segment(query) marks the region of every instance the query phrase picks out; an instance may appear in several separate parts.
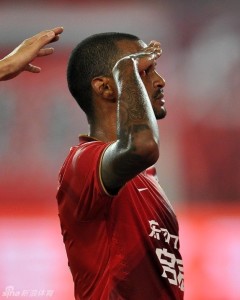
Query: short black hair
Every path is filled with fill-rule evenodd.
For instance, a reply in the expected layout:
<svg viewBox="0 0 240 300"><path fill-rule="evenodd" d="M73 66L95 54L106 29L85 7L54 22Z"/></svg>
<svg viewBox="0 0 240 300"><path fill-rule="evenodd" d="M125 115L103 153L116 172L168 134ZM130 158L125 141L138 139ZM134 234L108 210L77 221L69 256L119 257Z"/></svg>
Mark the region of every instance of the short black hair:
<svg viewBox="0 0 240 300"><path fill-rule="evenodd" d="M94 77L101 76L111 76L112 70L116 62L119 57L120 51L117 46L116 42L123 40L127 40L138 41L139 39L137 36L125 33L110 32L93 35L83 40L74 48L70 56L67 69L67 78L69 90L79 105L89 118L91 117L93 110L91 98L92 98L91 82Z"/></svg>

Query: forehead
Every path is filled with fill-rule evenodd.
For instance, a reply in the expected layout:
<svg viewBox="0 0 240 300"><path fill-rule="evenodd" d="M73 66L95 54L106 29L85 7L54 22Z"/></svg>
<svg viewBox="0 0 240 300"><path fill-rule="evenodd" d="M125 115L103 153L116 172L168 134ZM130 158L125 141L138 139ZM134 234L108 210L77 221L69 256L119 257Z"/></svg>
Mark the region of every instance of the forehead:
<svg viewBox="0 0 240 300"><path fill-rule="evenodd" d="M122 41L118 41L117 44L118 47L123 54L123 56L135 53L142 50L147 47L147 44L141 40L136 41L130 40L120 40Z"/></svg>

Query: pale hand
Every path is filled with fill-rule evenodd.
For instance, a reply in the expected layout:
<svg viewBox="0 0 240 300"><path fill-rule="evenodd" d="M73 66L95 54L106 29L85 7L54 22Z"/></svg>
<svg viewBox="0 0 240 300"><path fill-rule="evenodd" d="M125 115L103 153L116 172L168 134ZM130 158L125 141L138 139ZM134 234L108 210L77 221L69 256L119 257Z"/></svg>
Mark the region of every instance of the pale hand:
<svg viewBox="0 0 240 300"><path fill-rule="evenodd" d="M46 45L59 39L59 35L63 32L63 27L57 27L52 29L43 31L25 40L16 48L9 54L0 61L0 80L7 80L11 79L15 77L23 71L28 71L34 73L39 73L41 70L41 68L30 63L37 57L40 57L52 54L54 52L54 48L42 48Z"/></svg>

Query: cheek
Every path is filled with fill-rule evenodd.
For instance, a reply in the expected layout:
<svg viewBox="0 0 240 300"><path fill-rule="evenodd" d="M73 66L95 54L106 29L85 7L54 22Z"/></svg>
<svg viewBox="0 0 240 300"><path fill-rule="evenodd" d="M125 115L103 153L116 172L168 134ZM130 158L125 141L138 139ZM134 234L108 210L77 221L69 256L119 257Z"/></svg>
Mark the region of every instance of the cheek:
<svg viewBox="0 0 240 300"><path fill-rule="evenodd" d="M153 82L146 77L143 77L142 80L145 87L147 91L150 98L152 97L153 91Z"/></svg>

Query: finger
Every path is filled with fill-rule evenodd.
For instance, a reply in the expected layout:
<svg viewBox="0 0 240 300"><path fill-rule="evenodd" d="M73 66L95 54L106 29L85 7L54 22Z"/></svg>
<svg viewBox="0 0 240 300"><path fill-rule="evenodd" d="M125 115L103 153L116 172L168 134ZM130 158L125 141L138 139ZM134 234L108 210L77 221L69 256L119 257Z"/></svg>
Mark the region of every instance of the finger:
<svg viewBox="0 0 240 300"><path fill-rule="evenodd" d="M52 43L58 41L60 37L61 36L57 35L48 43Z"/></svg>
<svg viewBox="0 0 240 300"><path fill-rule="evenodd" d="M37 39L43 36L54 36L54 37L58 35L59 36L63 31L63 27L54 27L56 28L49 29L41 32L33 36L32 38L36 38ZM54 35L52 33L53 31Z"/></svg>
<svg viewBox="0 0 240 300"><path fill-rule="evenodd" d="M41 40L45 42L46 44L46 41L49 41L55 37L55 35L54 31L48 30L47 31L43 31L27 39L22 43L29 45L30 45L36 42L37 41L41 41Z"/></svg>
<svg viewBox="0 0 240 300"><path fill-rule="evenodd" d="M60 37L58 36L63 32L63 28L61 27L50 30L45 32L41 37L39 37L37 42L35 43L38 44L39 49L40 49L44 46L50 43L58 41ZM43 55L47 55L52 53L53 52L53 48L49 48L52 52L47 51L43 53L47 53ZM37 48L37 45L36 46Z"/></svg>
<svg viewBox="0 0 240 300"><path fill-rule="evenodd" d="M26 66L24 70L32 73L39 73L41 70L41 68L37 66L31 65L33 64L30 64L26 65Z"/></svg>
<svg viewBox="0 0 240 300"><path fill-rule="evenodd" d="M51 42L55 42L59 40L60 36L58 35L57 34Z"/></svg>
<svg viewBox="0 0 240 300"><path fill-rule="evenodd" d="M43 31L29 38L24 41L25 44L29 44L29 45L37 41L43 46L44 45L51 42L52 40L57 41L59 38L59 33L60 35L63 31L63 27L57 27L52 29Z"/></svg>
<svg viewBox="0 0 240 300"><path fill-rule="evenodd" d="M47 32L41 35L36 42L37 43L38 43L40 47L45 45L51 42L56 37L54 31L47 31Z"/></svg>
<svg viewBox="0 0 240 300"><path fill-rule="evenodd" d="M150 51L159 51L160 53L161 50L160 43L156 43L154 44L153 44L149 46L148 46L147 50L150 49Z"/></svg>
<svg viewBox="0 0 240 300"><path fill-rule="evenodd" d="M156 59L160 57L162 53L162 49L158 47L157 48L153 47L149 47L145 53L146 54L150 56L150 59Z"/></svg>
<svg viewBox="0 0 240 300"><path fill-rule="evenodd" d="M154 54L158 57L160 57L162 53L162 48L155 48L154 50Z"/></svg>
<svg viewBox="0 0 240 300"><path fill-rule="evenodd" d="M162 53L162 48L160 47L160 43L156 42L158 43L153 43L153 46L149 47L150 50L156 58L156 59L160 57Z"/></svg>
<svg viewBox="0 0 240 300"><path fill-rule="evenodd" d="M162 49L158 46L157 47L153 46L148 46L150 47L145 48L144 53L150 56L151 58L149 59L156 59L160 57L162 53Z"/></svg>
<svg viewBox="0 0 240 300"><path fill-rule="evenodd" d="M152 40L149 44L149 46L156 46L157 48L157 46L161 47L161 46L160 42L156 41L157 40Z"/></svg>
<svg viewBox="0 0 240 300"><path fill-rule="evenodd" d="M50 30L52 31L56 34L54 35L58 35L62 33L64 29L63 27L56 27Z"/></svg>
<svg viewBox="0 0 240 300"><path fill-rule="evenodd" d="M44 48L40 49L37 56L40 57L49 55L53 53L54 52L54 48Z"/></svg>
<svg viewBox="0 0 240 300"><path fill-rule="evenodd" d="M42 32L42 36L46 36L50 38L50 41L48 42L54 42L58 40L59 40L60 36L60 35L63 31L63 27L57 27L49 30L45 30L47 31ZM53 32L54 34L54 35L52 34Z"/></svg>

